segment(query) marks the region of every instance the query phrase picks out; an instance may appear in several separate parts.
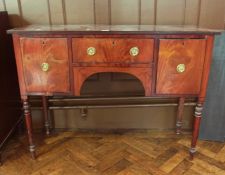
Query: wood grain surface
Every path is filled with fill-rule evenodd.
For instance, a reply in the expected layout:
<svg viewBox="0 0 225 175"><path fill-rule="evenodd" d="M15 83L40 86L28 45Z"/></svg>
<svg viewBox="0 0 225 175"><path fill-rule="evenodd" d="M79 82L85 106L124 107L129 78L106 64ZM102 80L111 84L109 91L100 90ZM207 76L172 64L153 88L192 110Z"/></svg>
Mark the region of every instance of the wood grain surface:
<svg viewBox="0 0 225 175"><path fill-rule="evenodd" d="M200 91L202 74L204 63L206 44L206 39L162 39L160 41L159 54L157 72L156 94L198 94ZM177 67L180 63L185 65L185 71L182 73L177 72Z"/></svg>
<svg viewBox="0 0 225 175"><path fill-rule="evenodd" d="M68 53L67 38L22 38L20 39L22 58L23 62L24 74L27 92L42 92L47 94L54 92L70 92L69 73L69 62ZM49 70L44 73L41 68L42 63L49 63Z"/></svg>
<svg viewBox="0 0 225 175"><path fill-rule="evenodd" d="M153 50L154 40L152 39L136 39L128 38L130 39L112 38L75 38L72 40L73 56L73 61L76 62L81 62L102 63L109 63L107 62L114 63L149 63L152 61L153 57ZM140 53L136 56L131 56L129 52L132 47L138 47ZM90 57L87 53L87 48L88 48L93 46L96 50L96 54L91 56Z"/></svg>

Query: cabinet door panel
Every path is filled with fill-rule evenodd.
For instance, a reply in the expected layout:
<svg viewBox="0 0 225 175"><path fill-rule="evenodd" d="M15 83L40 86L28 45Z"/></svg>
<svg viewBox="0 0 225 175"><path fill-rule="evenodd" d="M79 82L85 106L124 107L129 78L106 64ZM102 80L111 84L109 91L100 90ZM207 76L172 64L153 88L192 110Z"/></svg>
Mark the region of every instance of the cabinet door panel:
<svg viewBox="0 0 225 175"><path fill-rule="evenodd" d="M206 43L206 39L161 39L160 42L159 55L158 60L156 93L159 94L194 94L192 95L198 94L200 90L202 74L204 62L205 51Z"/></svg>
<svg viewBox="0 0 225 175"><path fill-rule="evenodd" d="M63 38L21 38L20 42L21 44L21 49L24 73L26 88L28 92L57 93L65 93L70 91L69 80L69 67L68 52L67 39ZM43 71L43 63L47 63L48 70Z"/></svg>

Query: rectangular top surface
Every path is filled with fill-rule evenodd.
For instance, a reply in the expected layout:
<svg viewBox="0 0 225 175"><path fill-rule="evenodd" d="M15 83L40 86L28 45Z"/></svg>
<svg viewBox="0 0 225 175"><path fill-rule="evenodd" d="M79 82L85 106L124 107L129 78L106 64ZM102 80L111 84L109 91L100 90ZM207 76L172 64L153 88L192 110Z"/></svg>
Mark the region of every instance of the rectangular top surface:
<svg viewBox="0 0 225 175"><path fill-rule="evenodd" d="M221 32L221 30L208 29L204 28L200 28L195 26L191 26L183 25L178 26L172 25L174 26L162 25L31 25L23 27L9 30L8 29L8 33L19 33L23 34L27 33L34 34L53 34L51 33L60 34L65 34L69 33L80 34L216 34Z"/></svg>

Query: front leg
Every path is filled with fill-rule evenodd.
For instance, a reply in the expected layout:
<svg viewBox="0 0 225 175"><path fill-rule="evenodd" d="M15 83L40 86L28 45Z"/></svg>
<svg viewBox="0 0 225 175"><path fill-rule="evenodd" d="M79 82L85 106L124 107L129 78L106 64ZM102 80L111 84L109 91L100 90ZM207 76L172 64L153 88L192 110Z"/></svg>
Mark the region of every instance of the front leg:
<svg viewBox="0 0 225 175"><path fill-rule="evenodd" d="M29 149L33 160L34 159L36 158L35 147L33 140L32 122L32 118L31 115L29 102L27 98L26 98L24 99L23 100L24 116L25 116L26 126L28 135L29 145Z"/></svg>
<svg viewBox="0 0 225 175"><path fill-rule="evenodd" d="M203 104L201 103L197 103L196 108L195 106L194 119L193 132L192 137L192 141L191 143L190 154L192 160L196 151L196 145L199 133L200 122L202 117Z"/></svg>
<svg viewBox="0 0 225 175"><path fill-rule="evenodd" d="M182 125L182 121L184 109L184 105L185 99L184 97L180 97L179 100L177 113L176 126L176 134L181 134Z"/></svg>
<svg viewBox="0 0 225 175"><path fill-rule="evenodd" d="M204 68L202 78L202 80L200 92L198 98L198 102L195 108L194 118L194 122L192 139L190 151L191 159L193 159L194 154L196 151L196 145L199 133L200 121L201 121L203 106L205 100L207 87L209 75L211 62L212 58L212 53L214 40L214 36L208 36L210 35L206 36L207 40L206 47L205 59L204 64Z"/></svg>

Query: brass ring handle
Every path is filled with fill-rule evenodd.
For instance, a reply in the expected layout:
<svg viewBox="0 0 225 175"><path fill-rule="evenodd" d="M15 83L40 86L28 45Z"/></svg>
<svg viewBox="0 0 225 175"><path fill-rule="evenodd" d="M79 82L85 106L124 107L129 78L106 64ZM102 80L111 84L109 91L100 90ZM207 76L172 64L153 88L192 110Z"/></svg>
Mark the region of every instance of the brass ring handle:
<svg viewBox="0 0 225 175"><path fill-rule="evenodd" d="M137 47L132 47L130 50L130 55L133 56L137 56L139 53L139 48Z"/></svg>
<svg viewBox="0 0 225 175"><path fill-rule="evenodd" d="M183 73L185 70L186 69L185 64L178 64L176 69L178 73Z"/></svg>
<svg viewBox="0 0 225 175"><path fill-rule="evenodd" d="M97 50L93 47L89 47L88 49L87 47L87 53L90 57L91 56L95 55L96 51Z"/></svg>
<svg viewBox="0 0 225 175"><path fill-rule="evenodd" d="M47 72L49 69L49 64L45 62L41 64L41 68L43 72Z"/></svg>

